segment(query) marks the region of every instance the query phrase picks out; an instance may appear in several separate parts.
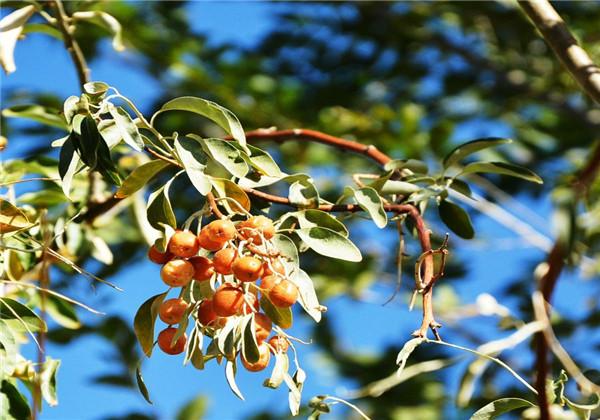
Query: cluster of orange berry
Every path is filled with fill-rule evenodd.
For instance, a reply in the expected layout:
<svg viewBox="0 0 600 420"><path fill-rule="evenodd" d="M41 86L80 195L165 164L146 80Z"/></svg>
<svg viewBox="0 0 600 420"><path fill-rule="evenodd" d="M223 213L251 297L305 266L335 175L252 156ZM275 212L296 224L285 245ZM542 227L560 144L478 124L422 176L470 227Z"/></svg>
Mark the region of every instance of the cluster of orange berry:
<svg viewBox="0 0 600 420"><path fill-rule="evenodd" d="M198 236L188 230L177 230L169 241L166 252L161 253L153 245L148 252L149 260L162 265L161 276L164 283L171 287L186 287L191 281L202 282L212 281L212 297L195 303L193 308L184 298L167 299L161 304L158 311L159 318L169 326L158 334L158 347L167 354L180 354L185 350L187 338L185 332L173 343L177 330L173 325L179 324L189 312L202 327L212 335L227 322L228 317L254 314L255 337L260 355L258 361L251 363L241 355L241 362L247 370L255 372L265 369L269 364L271 352L286 352L289 345L288 338L277 334L267 341L272 329L272 321L266 314L261 312L259 293L266 297L275 307L288 308L297 301L299 292L296 286L289 280L280 254L262 252L260 246L266 243L270 245L275 232L272 221L264 216L253 216L236 224L228 219L215 220L203 227Z"/></svg>

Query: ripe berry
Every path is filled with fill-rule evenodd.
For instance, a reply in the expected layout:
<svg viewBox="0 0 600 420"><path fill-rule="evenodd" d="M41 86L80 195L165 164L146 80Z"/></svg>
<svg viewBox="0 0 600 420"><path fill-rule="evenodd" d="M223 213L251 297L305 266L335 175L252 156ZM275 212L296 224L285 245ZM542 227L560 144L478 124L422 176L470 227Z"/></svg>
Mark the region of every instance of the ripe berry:
<svg viewBox="0 0 600 420"><path fill-rule="evenodd" d="M161 350L167 354L174 355L182 353L185 349L187 338L186 334L184 333L179 337L173 346L170 345L177 331L176 328L169 327L160 332L158 336L158 345Z"/></svg>
<svg viewBox="0 0 600 420"><path fill-rule="evenodd" d="M213 275L215 271L213 266L213 262L209 259L202 256L197 256L199 257L194 257L188 260L194 267L194 279L200 281L205 281L210 279Z"/></svg>
<svg viewBox="0 0 600 420"><path fill-rule="evenodd" d="M272 259L270 262L271 267L269 267L269 264L266 260L263 264L263 270L264 268L263 276L266 276L271 275L275 272L281 274L281 275L285 275L285 269L283 263L278 258L276 259ZM273 270L270 270L272 266Z"/></svg>
<svg viewBox="0 0 600 420"><path fill-rule="evenodd" d="M269 335L272 329L272 322L270 318L266 315L262 313L257 313L254 315L254 319L257 343L262 343Z"/></svg>
<svg viewBox="0 0 600 420"><path fill-rule="evenodd" d="M188 303L184 300L180 298L176 298L172 299L169 299L165 301L160 305L159 310L159 318L164 322L171 325L180 323L183 318L188 307Z"/></svg>
<svg viewBox="0 0 600 420"><path fill-rule="evenodd" d="M189 258L197 254L199 249L199 244L196 235L189 231L177 231L171 238L168 245L168 250L173 254L181 258Z"/></svg>
<svg viewBox="0 0 600 420"><path fill-rule="evenodd" d="M262 242L261 234L267 240L271 239L275 234L275 230L272 222L269 218L262 216L254 216L238 224L238 229L242 237L259 246Z"/></svg>
<svg viewBox="0 0 600 420"><path fill-rule="evenodd" d="M213 262L215 271L221 274L228 275L233 273L232 269L232 265L237 255L237 251L233 248L225 248L218 251L214 254Z"/></svg>
<svg viewBox="0 0 600 420"><path fill-rule="evenodd" d="M248 371L255 372L261 371L265 369L268 365L270 361L270 352L269 348L266 343L263 343L258 346L259 354L259 360L254 363L247 362L241 354L241 360L243 365Z"/></svg>
<svg viewBox="0 0 600 420"><path fill-rule="evenodd" d="M264 276L263 276L260 284L260 288L263 289L263 293L268 293L275 285L279 280L279 278L273 275L266 275Z"/></svg>
<svg viewBox="0 0 600 420"><path fill-rule="evenodd" d="M225 283L218 288L213 297L213 307L214 311L218 316L225 317L231 316L237 314L241 309L244 299L244 293L241 288Z"/></svg>
<svg viewBox="0 0 600 420"><path fill-rule="evenodd" d="M213 305L213 301L209 299L203 301L199 306L197 314L198 320L203 326L215 326L216 322L218 318L214 310Z"/></svg>
<svg viewBox="0 0 600 420"><path fill-rule="evenodd" d="M285 337L278 335L271 337L268 341L269 346L270 344L271 350L271 351L284 353L288 351L289 346L289 342L288 341Z"/></svg>
<svg viewBox="0 0 600 420"><path fill-rule="evenodd" d="M161 270L161 277L164 283L172 287L181 287L186 285L190 282L194 275L194 268L192 264L185 260L176 259L170 261L163 266Z"/></svg>
<svg viewBox="0 0 600 420"><path fill-rule="evenodd" d="M207 250L212 251L216 251L220 249L224 246L225 242L223 241L216 241L210 238L208 231L204 227L198 236L198 242L201 247Z"/></svg>
<svg viewBox="0 0 600 420"><path fill-rule="evenodd" d="M258 259L253 257L248 256L244 256L235 260L232 266L233 273L235 277L239 280L243 282L251 282L256 280L261 277L263 270L262 266L262 262Z"/></svg>
<svg viewBox="0 0 600 420"><path fill-rule="evenodd" d="M210 239L215 242L221 242L223 243L233 239L236 237L237 233L235 225L228 218L223 220L216 220L208 224L205 228Z"/></svg>
<svg viewBox="0 0 600 420"><path fill-rule="evenodd" d="M296 301L298 297L298 290L296 286L287 280L283 279L277 284L272 287L268 294L271 301L275 306L284 308L292 306Z"/></svg>
<svg viewBox="0 0 600 420"><path fill-rule="evenodd" d="M148 254L148 258L153 262L157 264L164 264L171 260L173 258L173 254L168 251L164 252L166 253L161 253L153 244L149 249Z"/></svg>

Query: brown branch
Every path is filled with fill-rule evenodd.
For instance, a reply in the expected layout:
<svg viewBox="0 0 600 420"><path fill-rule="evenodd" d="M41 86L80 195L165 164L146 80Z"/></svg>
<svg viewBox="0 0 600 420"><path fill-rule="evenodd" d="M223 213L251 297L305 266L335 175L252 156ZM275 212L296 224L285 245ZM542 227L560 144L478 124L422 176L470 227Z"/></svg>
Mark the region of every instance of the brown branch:
<svg viewBox="0 0 600 420"><path fill-rule="evenodd" d="M579 44L561 17L547 0L537 0L533 1L519 0L519 4L563 64L582 88L596 103L600 103L600 69L591 59L587 53Z"/></svg>
<svg viewBox="0 0 600 420"><path fill-rule="evenodd" d="M219 210L213 193L212 192L208 192L206 196L208 202L212 213L218 218L220 219L224 219L225 217L223 213Z"/></svg>
<svg viewBox="0 0 600 420"><path fill-rule="evenodd" d="M62 34L65 47L69 53L75 66L80 86L83 87L83 85L89 82L90 70L87 65L86 60L80 47L76 40L74 38L67 22L70 18L66 13L61 0L53 0L52 5L56 11L57 26Z"/></svg>

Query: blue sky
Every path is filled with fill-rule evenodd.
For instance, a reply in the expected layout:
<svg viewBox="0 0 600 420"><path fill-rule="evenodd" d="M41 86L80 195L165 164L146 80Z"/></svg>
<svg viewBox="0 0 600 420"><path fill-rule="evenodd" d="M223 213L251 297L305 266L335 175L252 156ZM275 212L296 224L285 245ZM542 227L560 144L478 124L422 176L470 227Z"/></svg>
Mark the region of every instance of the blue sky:
<svg viewBox="0 0 600 420"><path fill-rule="evenodd" d="M238 383L248 402L242 403L230 392L225 380L222 367L212 364L203 372L181 365L181 359L157 353L143 364L144 377L155 403L151 408L161 419L167 419L187 401L202 393L209 399L208 419L237 419L261 409L277 407L277 412L285 411L287 398L285 389L274 391L261 387L265 375L241 372ZM86 337L69 346L48 345L48 355L64 360L59 375L59 406L54 408L44 407L41 420L94 419L148 410L148 406L137 393L91 383L91 378L106 371L111 349L109 343L95 337ZM386 307L381 305L387 298L388 288L375 286L368 301L358 302L342 297L325 302L342 346L350 352L370 353L389 345L400 345L419 324L419 312L408 313L405 298L398 298ZM499 250L492 248L499 238L517 239L515 235L488 218L475 217L479 241L468 243L462 241L459 256L470 260L468 277L456 286L462 302L471 302L482 292L497 294L505 282L514 278L533 261L541 261L544 255L541 251L526 247ZM2 75L2 89L42 90L66 97L78 92L77 79L68 55L57 40L34 34L18 44L16 52L17 72L7 77ZM196 30L210 33L211 43L234 42L249 46L270 28L275 5L264 3L223 3L195 2L188 7ZM150 296L163 291L164 287L158 276L159 268L143 259L111 279L125 290L121 293L99 286L97 296L85 294L87 282L84 278L74 279L73 292L82 295L87 304L107 313L120 315L131 322L138 306ZM150 103L160 87L144 74L124 62L123 57L111 50L108 42L103 45L101 57L91 63L93 79L108 82L138 104ZM304 393L305 400L317 394L340 394L354 384L341 381L314 346L300 346L301 363L309 374ZM499 136L506 135L504 126L474 122L462 127L458 135L462 140L484 135ZM298 316L292 334L309 340L310 326L306 318ZM551 210L549 201L533 202L521 197L524 202L544 216ZM559 283L557 294L569 295L576 280L574 275ZM1 159L19 157L19 142L28 140L15 138ZM577 305L558 303L560 310L577 313ZM377 233L372 226L361 225L359 231ZM515 367L524 366L530 361L514 359ZM389 319L399 320L397 325L389 329ZM342 410L337 413L329 418L344 418ZM83 319L90 319L90 315L82 313ZM433 228L445 229L440 224ZM44 63L42 72L39 62ZM405 284L411 280L405 277Z"/></svg>

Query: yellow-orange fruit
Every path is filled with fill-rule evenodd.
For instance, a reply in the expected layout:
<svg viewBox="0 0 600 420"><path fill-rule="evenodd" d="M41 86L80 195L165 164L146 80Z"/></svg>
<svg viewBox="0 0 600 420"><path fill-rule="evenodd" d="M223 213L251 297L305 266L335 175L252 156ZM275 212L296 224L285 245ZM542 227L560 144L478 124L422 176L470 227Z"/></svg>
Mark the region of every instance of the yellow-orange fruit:
<svg viewBox="0 0 600 420"><path fill-rule="evenodd" d="M244 293L241 288L225 283L218 288L213 297L213 309L218 316L223 317L231 316L237 314L241 310L244 299Z"/></svg>
<svg viewBox="0 0 600 420"><path fill-rule="evenodd" d="M164 322L168 324L177 324L181 322L189 305L186 301L180 298L173 298L165 301L160 305L159 310L159 318Z"/></svg>
<svg viewBox="0 0 600 420"><path fill-rule="evenodd" d="M268 365L270 361L270 352L269 348L266 343L263 343L258 346L259 354L259 359L256 363L251 363L245 360L242 354L240 353L243 366L249 371L256 372L264 370Z"/></svg>
<svg viewBox="0 0 600 420"><path fill-rule="evenodd" d="M194 267L189 261L178 259L170 261L163 266L161 270L161 277L164 283L172 287L181 287L186 285L190 282L194 275Z"/></svg>
<svg viewBox="0 0 600 420"><path fill-rule="evenodd" d="M262 244L262 240L261 235L267 240L271 239L275 234L275 230L272 222L269 218L262 216L253 216L245 221L239 223L237 228L241 235L247 240L257 245Z"/></svg>
<svg viewBox="0 0 600 420"><path fill-rule="evenodd" d="M194 267L194 279L200 281L204 281L208 280L212 277L215 272L212 261L208 258L201 256L197 256L199 257L194 257L188 260Z"/></svg>
<svg viewBox="0 0 600 420"><path fill-rule="evenodd" d="M158 345L161 350L167 354L174 355L182 353L185 349L187 338L186 334L184 333L179 337L173 346L170 345L176 333L177 329L170 327L160 332L158 336Z"/></svg>
<svg viewBox="0 0 600 420"><path fill-rule="evenodd" d="M268 293L269 297L271 301L275 306L284 308L292 306L296 301L298 297L298 290L296 286L287 280L283 279L277 284L272 287Z"/></svg>
<svg viewBox="0 0 600 420"><path fill-rule="evenodd" d="M285 269L283 263L277 258L278 259L273 259L270 261L271 265L269 268L269 264L266 260L263 264L263 276L267 276L271 275L275 272L280 274L283 275L285 274ZM273 270L270 270L272 266Z"/></svg>
<svg viewBox="0 0 600 420"><path fill-rule="evenodd" d="M148 258L153 262L157 264L164 264L171 260L173 258L173 254L168 251L167 250L164 254L157 250L157 249L153 244L149 249L148 254Z"/></svg>
<svg viewBox="0 0 600 420"><path fill-rule="evenodd" d="M237 256L237 251L233 248L225 248L218 251L214 254L213 262L215 271L221 274L228 275L233 273L232 265Z"/></svg>
<svg viewBox="0 0 600 420"><path fill-rule="evenodd" d="M213 305L213 301L209 299L203 301L199 306L197 314L199 322L204 326L215 326L216 322L218 318L214 310Z"/></svg>
<svg viewBox="0 0 600 420"><path fill-rule="evenodd" d="M201 247L209 251L216 251L220 249L225 245L225 241L216 241L211 239L207 230L203 228L198 236L198 242Z"/></svg>
<svg viewBox="0 0 600 420"><path fill-rule="evenodd" d="M261 278L260 289L264 289L263 293L268 293L275 285L279 280L279 278L273 275L266 275Z"/></svg>
<svg viewBox="0 0 600 420"><path fill-rule="evenodd" d="M168 249L172 254L181 258L189 258L194 256L199 252L199 247L198 238L192 232L188 231L177 231L171 238L168 245Z"/></svg>
<svg viewBox="0 0 600 420"><path fill-rule="evenodd" d="M243 282L251 282L256 280L261 277L263 271L262 262L257 258L248 256L244 256L237 259L233 262L232 266L232 270L235 277L239 280Z"/></svg>
<svg viewBox="0 0 600 420"><path fill-rule="evenodd" d="M271 349L271 351L284 353L287 352L288 348L289 348L289 344L288 340L284 337L279 335L275 335L268 340L268 344L270 345Z"/></svg>
<svg viewBox="0 0 600 420"><path fill-rule="evenodd" d="M221 220L216 220L208 224L205 228L210 239L215 242L220 242L224 243L235 238L237 234L237 231L234 223L227 219Z"/></svg>
<svg viewBox="0 0 600 420"><path fill-rule="evenodd" d="M254 319L257 343L262 343L269 335L272 329L272 322L270 318L266 315L262 313L257 313L254 315Z"/></svg>

